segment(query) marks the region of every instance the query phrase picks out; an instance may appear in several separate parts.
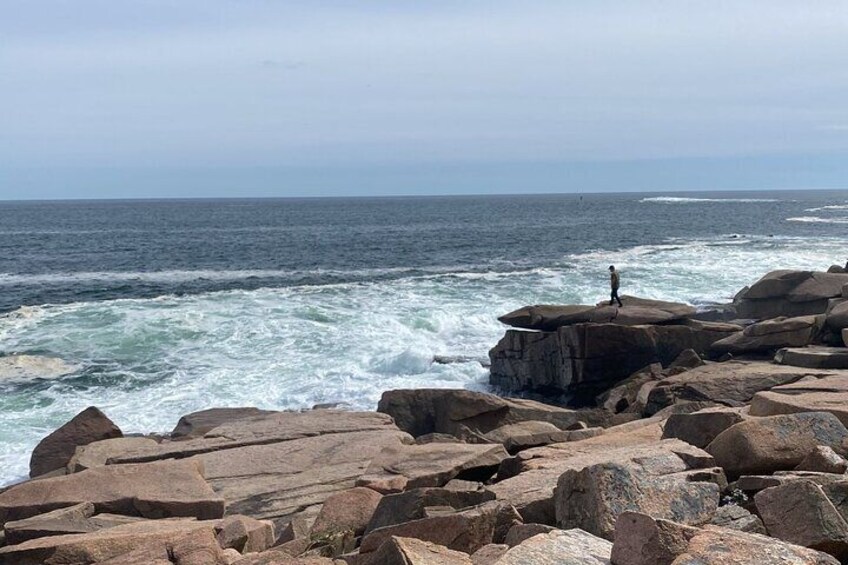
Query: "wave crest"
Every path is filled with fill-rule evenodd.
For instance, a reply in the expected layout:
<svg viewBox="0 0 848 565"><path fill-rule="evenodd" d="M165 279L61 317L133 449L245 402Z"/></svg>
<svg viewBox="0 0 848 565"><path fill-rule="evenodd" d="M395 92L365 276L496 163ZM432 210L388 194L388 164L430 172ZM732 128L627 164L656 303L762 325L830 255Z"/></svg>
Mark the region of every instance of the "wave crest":
<svg viewBox="0 0 848 565"><path fill-rule="evenodd" d="M690 203L768 203L781 202L776 199L754 198L706 198L684 197L647 197L639 200L640 203L677 203L681 204Z"/></svg>

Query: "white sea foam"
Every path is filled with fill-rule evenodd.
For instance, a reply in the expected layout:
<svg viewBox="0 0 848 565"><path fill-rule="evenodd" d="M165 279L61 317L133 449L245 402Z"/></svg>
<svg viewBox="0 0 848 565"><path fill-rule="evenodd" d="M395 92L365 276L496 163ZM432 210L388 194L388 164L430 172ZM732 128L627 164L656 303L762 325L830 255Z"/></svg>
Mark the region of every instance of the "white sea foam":
<svg viewBox="0 0 848 565"><path fill-rule="evenodd" d="M840 204L838 205L828 205L824 206L805 209L805 212L834 211L843 210L848 210L848 204Z"/></svg>
<svg viewBox="0 0 848 565"><path fill-rule="evenodd" d="M807 216L802 216L800 217L794 217L786 218L786 221L790 222L809 223L840 224L848 224L848 217L829 217Z"/></svg>
<svg viewBox="0 0 848 565"><path fill-rule="evenodd" d="M68 375L0 385L0 484L26 474L29 455L37 441L89 405L99 405L126 432L171 430L181 414L211 406L255 405L266 409L303 408L322 402L345 402L357 409L373 409L384 389L412 387L462 387L486 389L487 371L479 362L505 331L495 317L529 303L594 303L606 297L608 264L614 264L621 270L624 293L700 304L727 300L739 289L773 268L823 269L845 253L842 239L730 236L693 241L677 240L620 250L564 255L559 266L497 272L434 273L379 281L222 292L22 308L0 318L0 354L31 354L60 359L78 369ZM458 362L432 363L435 356L451 357Z"/></svg>
<svg viewBox="0 0 848 565"><path fill-rule="evenodd" d="M705 198L683 197L648 197L640 199L640 203L672 203L676 204L697 203L766 203L781 202L781 200L760 198Z"/></svg>

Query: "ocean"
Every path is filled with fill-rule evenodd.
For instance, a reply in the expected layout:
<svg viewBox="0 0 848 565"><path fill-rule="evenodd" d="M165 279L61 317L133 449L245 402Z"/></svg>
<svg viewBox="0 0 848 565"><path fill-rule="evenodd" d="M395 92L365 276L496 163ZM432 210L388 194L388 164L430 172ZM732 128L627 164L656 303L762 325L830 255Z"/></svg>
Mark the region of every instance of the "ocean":
<svg viewBox="0 0 848 565"><path fill-rule="evenodd" d="M487 352L505 332L496 317L528 303L595 303L608 297L608 265L615 264L622 275L622 293L691 303L700 306L729 301L737 290L776 268L821 269L848 261L848 191L433 197L334 199L0 202L0 485L25 477L31 450L41 438L89 405L99 406L126 432L170 431L181 414L214 406L254 406L271 409L300 409L334 401L356 409L374 409L383 390L408 387L461 387L487 391Z"/></svg>

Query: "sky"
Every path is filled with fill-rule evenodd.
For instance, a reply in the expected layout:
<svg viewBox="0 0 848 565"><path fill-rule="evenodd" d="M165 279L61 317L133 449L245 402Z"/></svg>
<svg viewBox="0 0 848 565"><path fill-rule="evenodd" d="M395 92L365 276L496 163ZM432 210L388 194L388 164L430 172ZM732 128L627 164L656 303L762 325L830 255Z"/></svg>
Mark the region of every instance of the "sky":
<svg viewBox="0 0 848 565"><path fill-rule="evenodd" d="M848 3L843 0L653 1L429 1L133 0L3 0L0 4L0 199L286 196L787 189L848 189Z"/></svg>

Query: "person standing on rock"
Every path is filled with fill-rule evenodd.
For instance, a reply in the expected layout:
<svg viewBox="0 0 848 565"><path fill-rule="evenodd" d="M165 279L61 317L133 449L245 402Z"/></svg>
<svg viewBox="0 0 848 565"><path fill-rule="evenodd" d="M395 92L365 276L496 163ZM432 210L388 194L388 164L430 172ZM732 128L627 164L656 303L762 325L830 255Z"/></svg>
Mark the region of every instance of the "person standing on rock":
<svg viewBox="0 0 848 565"><path fill-rule="evenodd" d="M619 307L624 307L619 297L618 292L620 285L620 277L618 273L612 264L609 268L610 274L611 296L610 300L609 305L613 305L617 301Z"/></svg>

